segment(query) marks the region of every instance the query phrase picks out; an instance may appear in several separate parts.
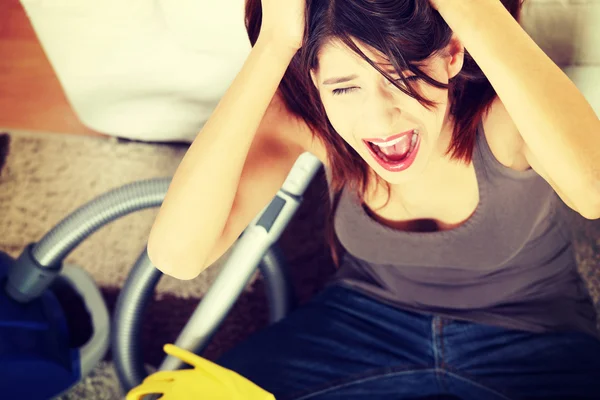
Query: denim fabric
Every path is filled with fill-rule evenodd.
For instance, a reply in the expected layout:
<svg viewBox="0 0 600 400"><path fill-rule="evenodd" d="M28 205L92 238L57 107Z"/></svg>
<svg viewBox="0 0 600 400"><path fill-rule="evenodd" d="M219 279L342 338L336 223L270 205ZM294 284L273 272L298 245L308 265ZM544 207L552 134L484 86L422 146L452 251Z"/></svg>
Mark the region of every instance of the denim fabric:
<svg viewBox="0 0 600 400"><path fill-rule="evenodd" d="M253 334L250 338L221 357L216 363L239 373L273 394L278 400L375 399L471 399L475 400L540 399L600 399L600 341L592 336L577 332L533 333L415 313L386 305L355 290L333 284L279 322Z"/></svg>

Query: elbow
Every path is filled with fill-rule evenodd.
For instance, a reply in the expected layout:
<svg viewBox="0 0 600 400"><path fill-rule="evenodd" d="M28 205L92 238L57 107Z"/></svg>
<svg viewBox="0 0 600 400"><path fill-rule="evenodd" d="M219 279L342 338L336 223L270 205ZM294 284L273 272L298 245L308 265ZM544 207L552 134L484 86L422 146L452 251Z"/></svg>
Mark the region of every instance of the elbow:
<svg viewBox="0 0 600 400"><path fill-rule="evenodd" d="M157 244L148 240L147 253L149 259L153 266L159 270L164 274L180 280L191 280L197 277L202 270L196 266L196 268L191 268L183 261L187 258L178 256L176 252L166 251L163 246Z"/></svg>
<svg viewBox="0 0 600 400"><path fill-rule="evenodd" d="M595 220L600 219L600 170L594 169L587 174L578 174L582 178L578 179L577 190L573 190L569 198L570 202L566 204L584 218L590 220Z"/></svg>
<svg viewBox="0 0 600 400"><path fill-rule="evenodd" d="M583 217L588 220L595 220L600 219L600 207L598 207L594 210L583 212L580 211L579 214Z"/></svg>
<svg viewBox="0 0 600 400"><path fill-rule="evenodd" d="M600 180L595 181L587 186L585 192L586 203L587 203L585 207L580 208L579 213L585 218L589 220L595 220L600 219Z"/></svg>
<svg viewBox="0 0 600 400"><path fill-rule="evenodd" d="M591 220L595 220L600 219L600 201L596 201L590 206L585 209L581 209L579 210L579 214L586 219Z"/></svg>

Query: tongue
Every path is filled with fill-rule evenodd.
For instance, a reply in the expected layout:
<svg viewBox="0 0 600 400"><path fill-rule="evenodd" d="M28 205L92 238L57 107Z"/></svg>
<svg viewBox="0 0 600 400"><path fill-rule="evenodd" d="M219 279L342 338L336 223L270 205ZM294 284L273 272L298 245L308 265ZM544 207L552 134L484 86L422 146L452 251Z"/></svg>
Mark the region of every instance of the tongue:
<svg viewBox="0 0 600 400"><path fill-rule="evenodd" d="M379 147L380 151L384 154L392 161L399 161L406 157L410 149L411 141L412 137L411 135L407 135L399 142L393 146L383 147Z"/></svg>

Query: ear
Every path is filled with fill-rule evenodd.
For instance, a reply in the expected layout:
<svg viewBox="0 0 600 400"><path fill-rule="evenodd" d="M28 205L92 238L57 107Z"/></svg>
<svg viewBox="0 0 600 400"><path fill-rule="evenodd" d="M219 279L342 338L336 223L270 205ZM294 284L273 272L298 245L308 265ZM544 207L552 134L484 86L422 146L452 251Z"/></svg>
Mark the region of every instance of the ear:
<svg viewBox="0 0 600 400"><path fill-rule="evenodd" d="M446 47L445 54L446 66L448 74L448 78L450 79L456 76L461 70L463 66L464 60L464 46L455 34L453 34L448 45Z"/></svg>

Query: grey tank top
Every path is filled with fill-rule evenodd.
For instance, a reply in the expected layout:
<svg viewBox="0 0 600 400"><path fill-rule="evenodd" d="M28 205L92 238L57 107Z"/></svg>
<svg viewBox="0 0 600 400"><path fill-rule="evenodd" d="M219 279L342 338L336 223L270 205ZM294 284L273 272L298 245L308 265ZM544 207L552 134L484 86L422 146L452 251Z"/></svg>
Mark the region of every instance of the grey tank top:
<svg viewBox="0 0 600 400"><path fill-rule="evenodd" d="M491 152L480 123L478 129L473 161L479 188L480 201L473 215L464 223L454 229L434 232L412 232L397 230L377 222L369 216L352 190L343 190L334 219L335 232L344 249L339 270L329 283L347 285L385 303L408 310L528 331L574 330L600 337L596 328L596 314L588 291L577 271L571 235L566 219L566 206L547 182L533 170L516 171L502 165ZM326 169L326 177L330 180L330 172Z"/></svg>

